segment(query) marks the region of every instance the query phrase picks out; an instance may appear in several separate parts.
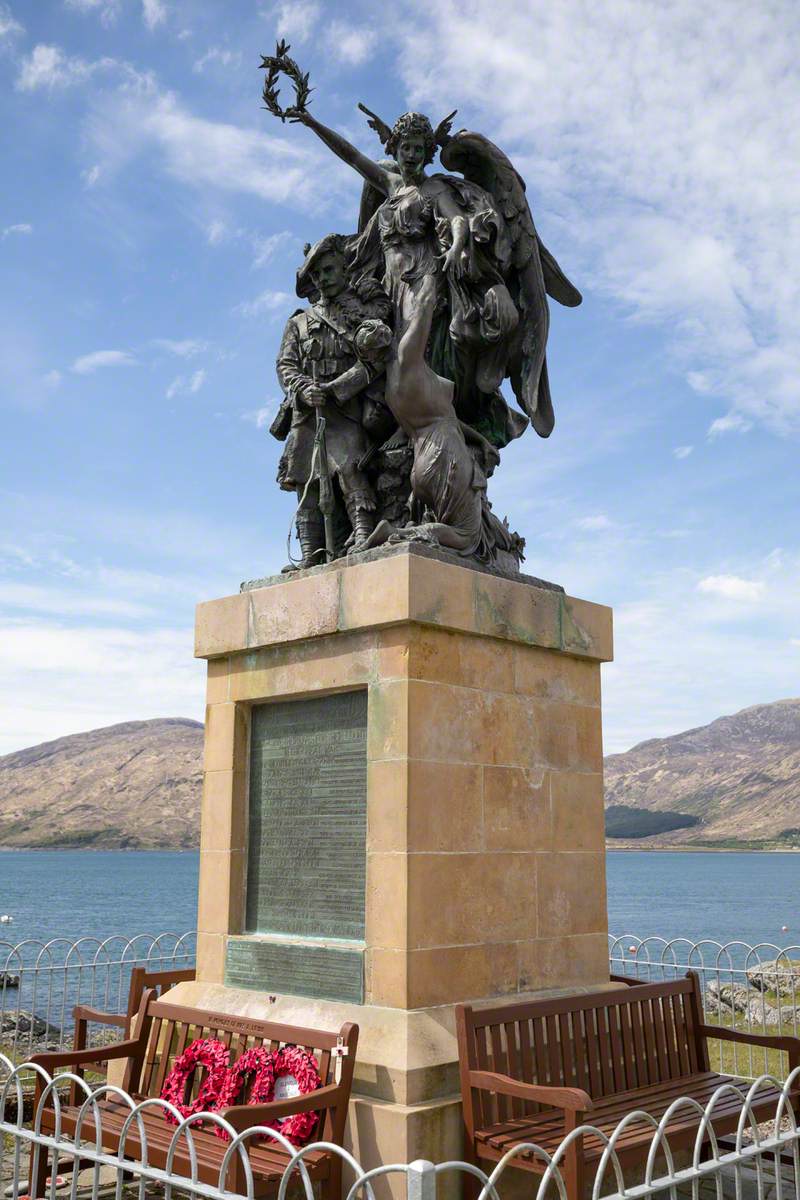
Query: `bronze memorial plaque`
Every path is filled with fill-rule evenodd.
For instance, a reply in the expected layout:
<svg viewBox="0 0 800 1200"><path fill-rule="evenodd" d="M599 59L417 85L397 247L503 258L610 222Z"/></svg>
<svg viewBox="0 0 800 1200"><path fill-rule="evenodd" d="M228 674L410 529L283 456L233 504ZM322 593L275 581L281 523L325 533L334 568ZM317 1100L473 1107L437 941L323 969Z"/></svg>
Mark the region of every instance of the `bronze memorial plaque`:
<svg viewBox="0 0 800 1200"><path fill-rule="evenodd" d="M252 709L249 814L249 846L246 915L247 932L362 940L365 931L367 691L361 690L319 698L257 705Z"/></svg>

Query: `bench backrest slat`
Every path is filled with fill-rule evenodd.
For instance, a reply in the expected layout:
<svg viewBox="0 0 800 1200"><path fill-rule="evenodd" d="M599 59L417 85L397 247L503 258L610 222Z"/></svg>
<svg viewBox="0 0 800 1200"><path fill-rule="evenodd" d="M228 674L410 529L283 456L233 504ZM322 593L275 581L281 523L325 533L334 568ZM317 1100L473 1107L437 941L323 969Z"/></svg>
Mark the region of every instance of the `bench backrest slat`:
<svg viewBox="0 0 800 1200"><path fill-rule="evenodd" d="M467 1070L482 1069L541 1085L580 1087L596 1099L681 1078L708 1069L707 1048L699 1030L702 1014L698 979L691 971L685 978L660 984L647 984L610 991L480 1009L459 1005L458 1027L459 1049ZM493 1095L482 1089L473 1089L469 1108L477 1127L524 1116L540 1107L523 1100Z"/></svg>

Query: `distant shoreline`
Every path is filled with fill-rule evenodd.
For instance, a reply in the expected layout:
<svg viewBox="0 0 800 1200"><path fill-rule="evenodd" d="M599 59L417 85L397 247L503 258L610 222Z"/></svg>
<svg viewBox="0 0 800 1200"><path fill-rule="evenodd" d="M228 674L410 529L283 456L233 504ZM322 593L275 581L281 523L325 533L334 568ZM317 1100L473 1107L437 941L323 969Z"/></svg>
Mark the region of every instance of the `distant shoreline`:
<svg viewBox="0 0 800 1200"><path fill-rule="evenodd" d="M67 853L117 853L121 854L134 853L199 853L199 847L116 847L60 845L44 846L12 846L0 845L0 853L6 852L29 853L48 853L52 852Z"/></svg>
<svg viewBox="0 0 800 1200"><path fill-rule="evenodd" d="M744 853L771 854L800 854L800 847L772 848L746 846L648 845L638 845L629 841L623 845L612 845L607 840L605 847L606 853L689 853L740 854ZM54 845L50 846L10 846L0 845L0 853L83 853L141 854L146 853L199 854L199 847L118 847Z"/></svg>
<svg viewBox="0 0 800 1200"><path fill-rule="evenodd" d="M800 847L784 847L728 846L667 845L652 846L631 844L619 845L611 845L606 841L606 852L613 853L643 852L694 853L734 854L741 853L776 854L800 854Z"/></svg>

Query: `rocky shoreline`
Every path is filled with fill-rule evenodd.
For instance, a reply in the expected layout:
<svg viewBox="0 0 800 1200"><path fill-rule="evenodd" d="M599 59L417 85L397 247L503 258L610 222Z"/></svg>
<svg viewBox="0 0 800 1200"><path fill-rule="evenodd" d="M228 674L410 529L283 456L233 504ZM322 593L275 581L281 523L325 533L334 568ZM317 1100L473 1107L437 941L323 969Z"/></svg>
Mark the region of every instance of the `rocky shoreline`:
<svg viewBox="0 0 800 1200"><path fill-rule="evenodd" d="M19 1059L21 1052L26 1057L42 1052L59 1050L63 1044L63 1034L61 1029L29 1011L20 1009L0 1013L0 1052L10 1050L14 1058Z"/></svg>

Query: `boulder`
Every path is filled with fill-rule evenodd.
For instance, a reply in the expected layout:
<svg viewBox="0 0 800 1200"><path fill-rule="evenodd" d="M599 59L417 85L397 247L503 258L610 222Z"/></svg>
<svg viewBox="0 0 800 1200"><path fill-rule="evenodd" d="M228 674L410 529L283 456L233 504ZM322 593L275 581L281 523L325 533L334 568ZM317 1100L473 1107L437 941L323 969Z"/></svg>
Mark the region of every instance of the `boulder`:
<svg viewBox="0 0 800 1200"><path fill-rule="evenodd" d="M790 997L800 1002L800 964L784 959L778 959L765 962L748 969L746 973L749 981L753 987L762 992L772 992L781 997Z"/></svg>
<svg viewBox="0 0 800 1200"><path fill-rule="evenodd" d="M718 980L712 978L707 985L706 1001L709 1012L713 1013L722 1009L726 1009L736 1012L748 1012L751 1001L755 998L749 987L745 984L729 983L722 983Z"/></svg>
<svg viewBox="0 0 800 1200"><path fill-rule="evenodd" d="M729 1013L742 1014L755 1031L764 1027L780 1024L782 1019L777 1009L770 1005L763 994L753 992L747 985L723 983L713 979L707 984L706 997L706 1011L710 1017Z"/></svg>
<svg viewBox="0 0 800 1200"><path fill-rule="evenodd" d="M4 988L19 988L20 979L19 975L15 975L7 972L0 971L0 992Z"/></svg>

